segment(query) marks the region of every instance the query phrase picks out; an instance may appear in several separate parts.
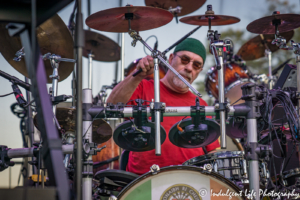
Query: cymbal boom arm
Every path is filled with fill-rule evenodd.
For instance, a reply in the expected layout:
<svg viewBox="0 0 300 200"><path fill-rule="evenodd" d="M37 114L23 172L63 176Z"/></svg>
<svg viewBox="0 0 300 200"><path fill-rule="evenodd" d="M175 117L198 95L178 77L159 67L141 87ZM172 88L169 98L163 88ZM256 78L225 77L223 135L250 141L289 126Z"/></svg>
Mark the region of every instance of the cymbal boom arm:
<svg viewBox="0 0 300 200"><path fill-rule="evenodd" d="M202 97L202 95L188 82L170 65L167 61L163 58L164 56L160 51L154 50L144 41L136 31L130 29L129 34L133 39L132 43L130 44L135 47L137 41L139 41L151 52L153 57L157 56L157 58L169 68L177 77L189 87L197 96Z"/></svg>

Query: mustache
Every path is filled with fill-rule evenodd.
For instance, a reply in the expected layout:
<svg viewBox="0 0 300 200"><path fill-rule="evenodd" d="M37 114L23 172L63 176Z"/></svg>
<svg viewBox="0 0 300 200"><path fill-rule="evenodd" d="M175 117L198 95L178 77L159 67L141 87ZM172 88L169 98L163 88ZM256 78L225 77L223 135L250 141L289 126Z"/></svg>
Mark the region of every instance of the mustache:
<svg viewBox="0 0 300 200"><path fill-rule="evenodd" d="M179 73L180 75L189 79L190 82L192 79L192 78L191 74Z"/></svg>

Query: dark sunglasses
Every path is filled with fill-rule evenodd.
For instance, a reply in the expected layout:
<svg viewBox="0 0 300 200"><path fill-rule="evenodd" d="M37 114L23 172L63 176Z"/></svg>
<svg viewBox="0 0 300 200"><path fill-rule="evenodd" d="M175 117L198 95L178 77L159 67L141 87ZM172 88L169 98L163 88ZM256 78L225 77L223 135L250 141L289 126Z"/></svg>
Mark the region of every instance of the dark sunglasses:
<svg viewBox="0 0 300 200"><path fill-rule="evenodd" d="M190 63L191 61L191 60L188 56L182 55L184 56L180 56L176 54L173 55L175 56L177 56L181 59L181 63L184 65L186 65ZM195 67L197 69L203 69L203 67L202 63L201 63L197 61L193 61L193 67Z"/></svg>

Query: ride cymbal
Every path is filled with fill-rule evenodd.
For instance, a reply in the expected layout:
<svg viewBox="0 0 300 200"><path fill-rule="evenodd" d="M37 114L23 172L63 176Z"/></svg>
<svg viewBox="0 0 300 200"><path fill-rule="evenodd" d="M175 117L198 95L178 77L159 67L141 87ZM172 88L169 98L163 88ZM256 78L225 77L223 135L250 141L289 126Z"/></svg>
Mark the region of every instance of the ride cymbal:
<svg viewBox="0 0 300 200"><path fill-rule="evenodd" d="M277 24L279 33L287 32L295 29L299 27L300 27L300 15L296 14L273 14L273 15L261 18L256 20L252 22L247 26L247 30L250 32L260 34L275 34L275 29L276 29L275 25ZM275 11L274 13L280 13Z"/></svg>
<svg viewBox="0 0 300 200"><path fill-rule="evenodd" d="M58 55L64 58L74 59L73 48L73 40L70 32L65 24L60 17L56 14L38 27L36 29L38 44L39 42L40 50L42 55L49 53ZM10 65L23 75L28 77L27 71L24 58L21 58L21 61L14 61L13 58L17 56L15 55L22 47L21 41L19 37L10 37L6 28L7 23L0 23L0 52ZM60 77L59 81L62 81L68 77L72 72L74 68L74 63L68 62L60 62L58 70L59 77ZM51 83L53 81L48 77L53 74L53 69L51 65L49 60L45 60L44 62L47 79L47 83Z"/></svg>
<svg viewBox="0 0 300 200"><path fill-rule="evenodd" d="M164 25L168 23L173 19L173 15L169 12L163 9L144 6L127 6L121 7L113 8L97 12L89 16L86 20L86 25L94 29L102 31L113 32L129 32L129 24L127 19L130 18L131 29L137 31L142 31L156 28Z"/></svg>
<svg viewBox="0 0 300 200"><path fill-rule="evenodd" d="M83 56L88 58L88 54L91 53L94 55L93 60L110 62L112 61L116 61L120 60L120 46L112 40L109 38L105 36L95 32L87 30L85 30L85 46L83 49Z"/></svg>
<svg viewBox="0 0 300 200"><path fill-rule="evenodd" d="M187 17L181 18L180 21L187 24L205 26L209 26L209 18L211 18L211 26L216 26L233 24L239 22L240 20L241 19L231 16L221 15L207 14L206 14L204 15L189 16Z"/></svg>
<svg viewBox="0 0 300 200"><path fill-rule="evenodd" d="M280 48L276 45L271 43L275 38L274 34L265 35L267 34L262 35L262 34L251 39L240 48L237 54L241 56L243 60L254 60L265 56L265 51L267 46L271 52L275 52ZM287 42L293 37L294 33L293 29L292 31L287 32L280 34L283 38L285 38Z"/></svg>
<svg viewBox="0 0 300 200"><path fill-rule="evenodd" d="M145 2L146 6L150 6L152 7L159 8L163 9L168 10L171 8L176 8L177 6L181 6L182 8L180 12L181 13L177 13L177 16L181 16L186 15L195 11L202 7L206 0L196 0L198 1L190 0L175 0L177 1L171 0L145 0Z"/></svg>

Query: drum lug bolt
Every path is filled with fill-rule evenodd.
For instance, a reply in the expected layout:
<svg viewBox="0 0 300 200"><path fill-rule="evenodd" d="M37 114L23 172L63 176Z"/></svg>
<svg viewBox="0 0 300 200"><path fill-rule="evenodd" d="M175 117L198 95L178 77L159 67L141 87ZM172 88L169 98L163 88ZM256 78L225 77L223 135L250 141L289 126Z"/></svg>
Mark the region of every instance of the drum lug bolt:
<svg viewBox="0 0 300 200"><path fill-rule="evenodd" d="M118 198L113 195L111 195L108 200L118 200L116 199Z"/></svg>
<svg viewBox="0 0 300 200"><path fill-rule="evenodd" d="M151 170L152 174L156 174L160 171L160 167L157 165L155 164L150 167L150 172Z"/></svg>
<svg viewBox="0 0 300 200"><path fill-rule="evenodd" d="M212 171L212 165L210 164L205 164L203 169L210 172Z"/></svg>
<svg viewBox="0 0 300 200"><path fill-rule="evenodd" d="M219 109L219 104L217 104L219 103L215 104L215 109Z"/></svg>
<svg viewBox="0 0 300 200"><path fill-rule="evenodd" d="M154 103L152 101L150 104L150 109L154 109Z"/></svg>

